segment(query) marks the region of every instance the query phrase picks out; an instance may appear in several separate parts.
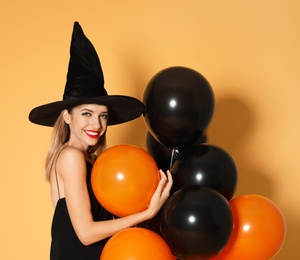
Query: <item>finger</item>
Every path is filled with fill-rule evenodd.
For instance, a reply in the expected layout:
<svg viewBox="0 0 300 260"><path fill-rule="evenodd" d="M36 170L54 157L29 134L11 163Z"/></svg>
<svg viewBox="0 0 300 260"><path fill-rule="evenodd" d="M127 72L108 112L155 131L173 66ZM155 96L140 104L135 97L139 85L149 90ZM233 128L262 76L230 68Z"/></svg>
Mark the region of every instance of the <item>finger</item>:
<svg viewBox="0 0 300 260"><path fill-rule="evenodd" d="M160 173L160 178L161 176L160 180L164 182L168 181L167 180L167 177L165 173L160 169L159 171Z"/></svg>
<svg viewBox="0 0 300 260"><path fill-rule="evenodd" d="M167 176L161 169L160 171L162 178L160 183L163 185L160 190L161 197L165 199L166 198L169 196L170 192L173 182L172 176L170 171L168 169L167 174ZM163 180L165 181L162 181Z"/></svg>
<svg viewBox="0 0 300 260"><path fill-rule="evenodd" d="M171 189L172 183L173 185L173 180L171 172L168 170L167 173L167 179L168 177L166 186L169 186Z"/></svg>
<svg viewBox="0 0 300 260"><path fill-rule="evenodd" d="M174 182L173 181L173 179L172 174L170 170L167 170L168 181Z"/></svg>

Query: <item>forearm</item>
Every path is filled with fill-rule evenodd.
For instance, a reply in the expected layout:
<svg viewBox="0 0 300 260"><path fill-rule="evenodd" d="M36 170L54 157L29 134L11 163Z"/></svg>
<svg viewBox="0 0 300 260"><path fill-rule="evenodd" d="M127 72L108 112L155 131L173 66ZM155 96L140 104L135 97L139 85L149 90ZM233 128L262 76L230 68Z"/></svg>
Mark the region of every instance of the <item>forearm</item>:
<svg viewBox="0 0 300 260"><path fill-rule="evenodd" d="M106 238L110 237L116 233L126 228L132 227L153 217L148 209L147 210L127 216L110 220L91 222L85 227L85 231L81 230L81 231L78 235L79 238L84 245L89 245Z"/></svg>
<svg viewBox="0 0 300 260"><path fill-rule="evenodd" d="M170 171L167 171L168 179L162 171L160 171L161 175L161 179L157 188L151 199L149 207L144 211L127 216L111 220L95 222L90 222L90 226L85 230L89 230L88 236L85 237L85 244L91 244L95 242L109 237L122 230L133 226L143 222L150 219L154 217L163 205L169 196L170 191L172 184L172 177Z"/></svg>

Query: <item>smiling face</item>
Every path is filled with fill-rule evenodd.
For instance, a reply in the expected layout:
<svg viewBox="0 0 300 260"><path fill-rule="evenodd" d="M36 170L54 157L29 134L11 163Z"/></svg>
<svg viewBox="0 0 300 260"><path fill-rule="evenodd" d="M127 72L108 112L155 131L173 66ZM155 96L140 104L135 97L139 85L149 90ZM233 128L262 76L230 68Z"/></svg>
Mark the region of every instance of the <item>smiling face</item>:
<svg viewBox="0 0 300 260"><path fill-rule="evenodd" d="M65 122L69 125L70 129L70 136L68 144L77 148L83 151L87 151L88 147L96 145L100 137L105 133L107 126L108 113L108 109L106 106L94 104L82 104L84 105L79 105L73 108L70 113L66 109L64 112L64 118Z"/></svg>

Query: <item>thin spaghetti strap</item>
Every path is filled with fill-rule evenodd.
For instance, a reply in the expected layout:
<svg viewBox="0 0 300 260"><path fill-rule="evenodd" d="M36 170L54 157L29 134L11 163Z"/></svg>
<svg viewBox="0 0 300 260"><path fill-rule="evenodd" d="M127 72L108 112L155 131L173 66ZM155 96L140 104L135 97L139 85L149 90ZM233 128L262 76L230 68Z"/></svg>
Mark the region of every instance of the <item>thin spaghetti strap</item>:
<svg viewBox="0 0 300 260"><path fill-rule="evenodd" d="M59 152L56 158L55 165L55 170L54 168L55 172L56 182L58 194L59 200L61 197L60 196L60 192L59 187L57 173L56 168L57 160L60 154L65 147L66 149L66 146L64 146Z"/></svg>

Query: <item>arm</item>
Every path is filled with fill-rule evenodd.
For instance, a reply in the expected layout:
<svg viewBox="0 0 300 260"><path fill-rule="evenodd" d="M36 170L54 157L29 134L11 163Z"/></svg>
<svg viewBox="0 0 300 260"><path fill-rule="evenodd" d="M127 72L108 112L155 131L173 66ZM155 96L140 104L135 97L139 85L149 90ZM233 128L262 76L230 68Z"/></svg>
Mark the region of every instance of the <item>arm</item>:
<svg viewBox="0 0 300 260"><path fill-rule="evenodd" d="M73 226L78 237L83 244L88 245L111 236L121 230L130 227L154 217L168 198L172 184L172 176L168 170L168 179L161 170L161 179L157 188L151 200L149 207L144 211L120 218L117 219L94 222L91 212L91 207L88 193L86 185L86 167L84 154L75 148L67 148L62 152L57 164L58 172L63 182L67 207Z"/></svg>

